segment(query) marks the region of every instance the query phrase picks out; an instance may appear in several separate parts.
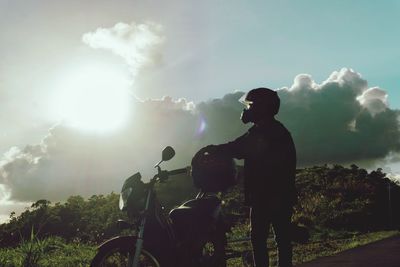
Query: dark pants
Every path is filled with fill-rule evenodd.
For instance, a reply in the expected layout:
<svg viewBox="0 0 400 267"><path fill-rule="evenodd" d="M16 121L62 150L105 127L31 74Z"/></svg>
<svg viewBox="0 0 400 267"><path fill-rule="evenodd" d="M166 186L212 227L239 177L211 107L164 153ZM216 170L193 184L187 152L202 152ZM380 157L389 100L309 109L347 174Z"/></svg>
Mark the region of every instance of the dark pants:
<svg viewBox="0 0 400 267"><path fill-rule="evenodd" d="M251 218L251 240L253 248L253 254L255 265L257 267L269 267L269 260L267 248L267 238L269 234L270 225L271 223L273 227L278 250L278 266L283 267L292 267L292 248L290 234L290 228L292 212L292 208L287 208L276 211L267 211L263 208L253 207L251 210L250 220Z"/></svg>

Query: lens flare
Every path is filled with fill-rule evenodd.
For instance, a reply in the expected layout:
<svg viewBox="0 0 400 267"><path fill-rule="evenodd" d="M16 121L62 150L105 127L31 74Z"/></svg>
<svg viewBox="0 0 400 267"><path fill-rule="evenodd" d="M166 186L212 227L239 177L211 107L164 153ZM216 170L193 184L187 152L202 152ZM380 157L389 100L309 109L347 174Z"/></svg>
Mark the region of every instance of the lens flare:
<svg viewBox="0 0 400 267"><path fill-rule="evenodd" d="M196 133L198 135L202 135L205 131L207 127L207 124L204 118L200 118L200 123Z"/></svg>

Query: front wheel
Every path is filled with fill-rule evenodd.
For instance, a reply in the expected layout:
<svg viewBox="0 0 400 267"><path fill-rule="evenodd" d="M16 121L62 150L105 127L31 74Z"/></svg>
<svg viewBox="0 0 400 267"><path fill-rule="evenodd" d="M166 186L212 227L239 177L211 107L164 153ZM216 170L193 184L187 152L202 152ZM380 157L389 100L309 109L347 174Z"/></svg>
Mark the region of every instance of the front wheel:
<svg viewBox="0 0 400 267"><path fill-rule="evenodd" d="M97 253L93 259L90 266L93 267L128 267L129 256L132 261L135 251L136 237L130 236L125 236L123 237L119 237L112 239L101 245ZM139 267L160 267L158 260L149 252L144 249L142 249L139 262Z"/></svg>

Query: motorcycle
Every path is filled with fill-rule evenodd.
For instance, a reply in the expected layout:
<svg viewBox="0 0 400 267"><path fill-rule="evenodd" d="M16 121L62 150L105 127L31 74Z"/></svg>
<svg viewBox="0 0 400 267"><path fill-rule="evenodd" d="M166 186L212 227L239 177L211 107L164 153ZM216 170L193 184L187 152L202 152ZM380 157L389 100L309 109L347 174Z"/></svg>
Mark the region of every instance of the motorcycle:
<svg viewBox="0 0 400 267"><path fill-rule="evenodd" d="M174 148L168 146L162 152L162 159L155 167L158 173L147 183L142 183L140 173L137 173L126 179L121 190L119 208L127 212L129 221L118 220L118 225L120 229L136 230L137 235L125 235L117 236L106 241L98 247L97 253L91 263L91 267L116 266L139 267L180 267L226 267L225 253L226 237L226 232L221 213L221 200L214 194L200 190L195 199L190 200L173 209L166 215L158 199L154 188L156 184L167 180L170 176L187 173L189 169L185 168L169 171L162 170L160 164L173 158L175 154Z"/></svg>

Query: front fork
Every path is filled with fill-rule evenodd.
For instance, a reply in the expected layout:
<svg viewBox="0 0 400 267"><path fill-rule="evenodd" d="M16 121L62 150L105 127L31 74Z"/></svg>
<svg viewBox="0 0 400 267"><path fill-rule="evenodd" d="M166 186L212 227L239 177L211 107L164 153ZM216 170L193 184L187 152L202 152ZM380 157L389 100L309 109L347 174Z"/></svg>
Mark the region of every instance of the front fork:
<svg viewBox="0 0 400 267"><path fill-rule="evenodd" d="M129 252L128 261L128 267L139 267L139 265L140 255L143 247L144 237L144 233L147 215L149 209L150 201L152 194L152 190L151 188L148 192L143 218L141 219L141 223L140 223L138 235L135 247L135 253L133 257Z"/></svg>

